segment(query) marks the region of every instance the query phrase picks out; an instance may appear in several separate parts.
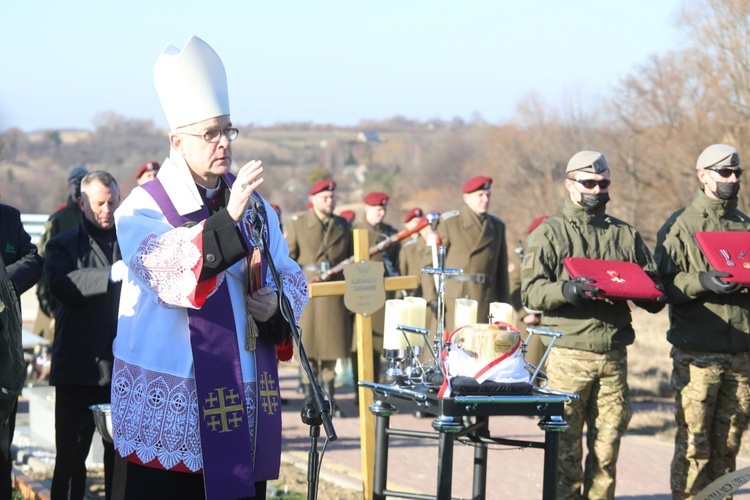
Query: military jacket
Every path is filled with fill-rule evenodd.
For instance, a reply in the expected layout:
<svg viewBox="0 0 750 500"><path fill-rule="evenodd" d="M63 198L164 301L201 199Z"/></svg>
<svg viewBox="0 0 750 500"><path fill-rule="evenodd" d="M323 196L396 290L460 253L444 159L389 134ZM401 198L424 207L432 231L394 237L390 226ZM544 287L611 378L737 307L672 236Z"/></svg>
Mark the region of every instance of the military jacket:
<svg viewBox="0 0 750 500"><path fill-rule="evenodd" d="M354 222L353 229L368 229L368 240L369 248L385 240L392 235L399 232L394 226L382 222L374 226L364 221ZM400 243L395 242L381 252L369 257L374 261L380 261L384 263L385 271L385 276L397 276L399 273L398 263ZM385 313L385 307L380 307L371 317L373 340L372 339L374 351L382 352ZM352 352L356 352L356 338L352 337ZM395 297L394 292L387 292L386 299L391 299Z"/></svg>
<svg viewBox="0 0 750 500"><path fill-rule="evenodd" d="M562 210L550 217L528 236L521 268L521 292L524 305L530 309L543 311L541 327L562 332L563 336L554 345L564 347L600 353L632 344L635 334L631 324L631 315L627 300L596 299L584 301L579 305L570 305L562 294L562 284L571 279L563 264L564 257L578 257L633 262L637 263L645 270L656 274L656 267L651 253L636 230L627 223L606 214L603 207L595 211L590 211L573 203L570 198L566 198Z"/></svg>
<svg viewBox="0 0 750 500"><path fill-rule="evenodd" d="M694 238L695 231L750 231L750 218L737 209L737 200L714 200L698 189L691 204L683 209L676 212L668 219L658 233L655 258L669 298L670 327L667 336L670 343L685 350L707 352L732 353L750 350L750 294L747 288L732 294L717 294L706 290L700 285L699 274L711 269Z"/></svg>
<svg viewBox="0 0 750 500"><path fill-rule="evenodd" d="M485 324L488 320L490 302L510 302L508 271L508 257L504 222L497 217L487 214L482 223L468 206L464 206L460 210L448 213L442 217L437 230L441 239L441 244L446 246L445 268L459 268L463 270L464 275L477 277L476 281L461 281L450 279L446 281L445 303L446 307L446 328L452 330L455 298L470 298L478 301L477 321Z"/></svg>
<svg viewBox="0 0 750 500"><path fill-rule="evenodd" d="M416 296L424 298L429 302L437 299L434 279L432 275L422 274L422 267L433 267L432 254L432 247L428 246L425 240L421 236L415 239L410 239L401 245L399 256L399 273L403 276L417 276L419 279L419 285L417 289L406 291L408 296Z"/></svg>
<svg viewBox="0 0 750 500"><path fill-rule="evenodd" d="M287 227L287 241L289 248L289 254L301 267L309 281L319 275L322 263L328 263L332 267L353 255L353 240L351 226L346 220L336 215L332 215L326 228L311 209L305 213L293 216ZM318 360L334 360L348 355L350 347L351 329L351 313L345 308L343 296L312 298L304 310L299 324L302 331L302 339L309 357ZM343 274L338 274L333 280L343 280Z"/></svg>
<svg viewBox="0 0 750 500"><path fill-rule="evenodd" d="M411 290L406 290L406 295L420 297L424 298L428 302L428 307L426 313L426 328L435 333L437 322L436 314L437 300L437 296L435 284L435 279L433 275L421 274L422 267L433 267L432 256L432 247L428 246L423 238L420 235L418 238L409 240L402 244L399 256L399 271L402 276L417 276L419 280L419 285L417 289Z"/></svg>
<svg viewBox="0 0 750 500"><path fill-rule="evenodd" d="M367 229L369 233L368 238L369 246L371 247L385 240L391 236L398 233L398 229L393 226L382 222L374 226L364 221L359 221L352 225L352 229ZM398 266L400 243L395 242L381 252L370 257L371 260L384 262L386 274L390 276L394 276L398 275L399 264Z"/></svg>

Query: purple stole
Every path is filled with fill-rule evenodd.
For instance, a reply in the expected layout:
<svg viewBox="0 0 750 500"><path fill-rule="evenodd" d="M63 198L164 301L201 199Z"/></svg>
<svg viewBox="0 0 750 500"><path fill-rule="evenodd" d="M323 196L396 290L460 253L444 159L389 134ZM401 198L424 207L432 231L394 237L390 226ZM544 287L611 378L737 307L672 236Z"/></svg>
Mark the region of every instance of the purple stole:
<svg viewBox="0 0 750 500"><path fill-rule="evenodd" d="M260 481L277 477L280 464L281 444L281 413L276 352L275 347L257 339L255 355L257 394L253 406L256 415L247 415L246 396L242 377L236 329L228 287L225 281L200 309L187 309L199 409L199 421L205 491L207 499L234 499L254 496L256 476ZM193 213L182 216L176 210L159 179L141 185L154 199L171 225L177 228L187 222L199 222L209 217L206 206ZM254 247L247 230L241 232L248 248ZM256 418L256 425L251 427L246 419ZM225 181L235 181L231 173ZM250 435L250 428L255 429L255 436ZM253 467L256 456L260 459Z"/></svg>

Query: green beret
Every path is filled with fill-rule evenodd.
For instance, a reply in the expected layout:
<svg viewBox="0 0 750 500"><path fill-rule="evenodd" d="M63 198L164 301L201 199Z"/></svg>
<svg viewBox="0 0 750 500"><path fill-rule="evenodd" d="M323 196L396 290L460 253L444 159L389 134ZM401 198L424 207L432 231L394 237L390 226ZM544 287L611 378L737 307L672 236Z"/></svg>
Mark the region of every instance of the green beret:
<svg viewBox="0 0 750 500"><path fill-rule="evenodd" d="M696 165L696 169L704 169L714 167L739 167L740 163L739 153L736 148L725 144L715 144L706 148L699 156Z"/></svg>
<svg viewBox="0 0 750 500"><path fill-rule="evenodd" d="M589 172L599 174L610 169L609 168L605 158L602 153L594 151L582 151L575 154L569 161L566 169L566 173L577 171Z"/></svg>

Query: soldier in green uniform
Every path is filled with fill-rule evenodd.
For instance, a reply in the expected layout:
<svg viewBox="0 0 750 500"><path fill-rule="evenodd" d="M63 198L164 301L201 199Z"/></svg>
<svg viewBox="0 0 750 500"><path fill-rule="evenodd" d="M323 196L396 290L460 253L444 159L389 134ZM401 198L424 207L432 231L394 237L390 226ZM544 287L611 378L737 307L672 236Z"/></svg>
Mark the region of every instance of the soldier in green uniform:
<svg viewBox="0 0 750 500"><path fill-rule="evenodd" d="M81 181L89 172L84 166L76 166L71 169L67 176L67 187L69 195L65 203L60 206L47 220L44 227L44 232L37 244L40 256L43 256L47 242L54 237L76 227L82 222L83 214L78 203ZM40 307L35 321L34 332L49 339L54 339L54 325L52 321L57 302L49 291L46 279L43 274L37 285L36 293Z"/></svg>
<svg viewBox="0 0 750 500"><path fill-rule="evenodd" d="M737 209L741 173L740 159L736 148L723 144L715 144L705 149L697 159L696 172L702 187L696 190L692 203L669 218L658 233L655 259L664 282L670 303L670 324L667 337L672 346L673 369L671 383L675 392L677 429L674 454L671 466L671 487L673 498L689 498L699 492L711 482L736 468L736 458L750 412L750 296L745 286L721 279L729 275L712 269L692 236L699 231L750 231L750 218ZM731 255L740 265L740 255Z"/></svg>
<svg viewBox="0 0 750 500"><path fill-rule="evenodd" d="M627 381L627 347L635 338L628 302L624 300L594 299L598 288L586 282L587 278L571 280L562 263L565 256L635 262L658 279L653 258L638 232L630 225L604 213L609 198L610 171L603 154L592 151L583 151L574 155L568 163L564 185L568 192L561 211L549 217L528 236L521 271L523 304L532 309L543 311L541 326L564 333L550 352L546 367L551 389L579 394L579 399L565 403L564 418L570 427L560 435L557 499L595 498L611 499L615 497L616 466L621 438L625 432L631 416L630 396ZM664 305L654 302L637 302L638 306L655 313ZM584 472L582 441L584 422L587 428L587 454Z"/></svg>
<svg viewBox="0 0 750 500"><path fill-rule="evenodd" d="M309 192L311 207L306 213L294 215L287 227L287 241L291 258L296 260L309 280L351 256L353 252L352 226L345 220L334 214L336 182L326 179L314 184ZM347 356L350 350L351 324L351 315L345 307L342 296L312 298L303 312L300 322L303 342L315 375L326 392L333 398L336 360ZM302 375L302 386L306 400L312 400L312 391L309 381ZM341 274L331 279L344 279ZM335 413L340 414L338 408Z"/></svg>
<svg viewBox="0 0 750 500"><path fill-rule="evenodd" d="M447 280L445 290L445 328L450 331L454 326L455 298L469 298L478 301L477 319L478 323L487 323L489 314L489 303L494 302L510 303L507 248L504 221L488 213L491 196L492 178L484 176L470 178L462 188L464 205L461 209L443 214L437 229L441 242L446 248L445 268L461 268L464 274L452 276Z"/></svg>
<svg viewBox="0 0 750 500"><path fill-rule="evenodd" d="M374 191L367 194L363 200L365 204L364 220L353 223L353 229L368 229L368 240L371 247L385 240L399 231L395 227L384 222L389 198L387 194L380 192ZM379 382L380 372L380 365L383 348L383 338L385 311L385 307L382 307L372 315L373 370L375 382ZM383 261L386 277L399 275L398 270L399 243L393 243L378 254L371 256L372 261ZM355 389L358 383L358 365L356 332L353 332L351 359ZM387 292L387 299L393 298L393 292Z"/></svg>

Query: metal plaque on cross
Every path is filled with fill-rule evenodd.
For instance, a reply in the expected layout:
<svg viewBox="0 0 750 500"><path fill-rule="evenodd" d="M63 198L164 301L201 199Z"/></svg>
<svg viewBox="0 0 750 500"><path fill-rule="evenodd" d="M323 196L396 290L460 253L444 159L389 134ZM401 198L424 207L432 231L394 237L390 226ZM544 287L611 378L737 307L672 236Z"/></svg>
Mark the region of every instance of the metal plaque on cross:
<svg viewBox="0 0 750 500"><path fill-rule="evenodd" d="M362 260L343 267L343 272L345 280L344 301L346 308L351 311L365 316L369 316L383 307L386 299L384 283L384 263L379 261Z"/></svg>

